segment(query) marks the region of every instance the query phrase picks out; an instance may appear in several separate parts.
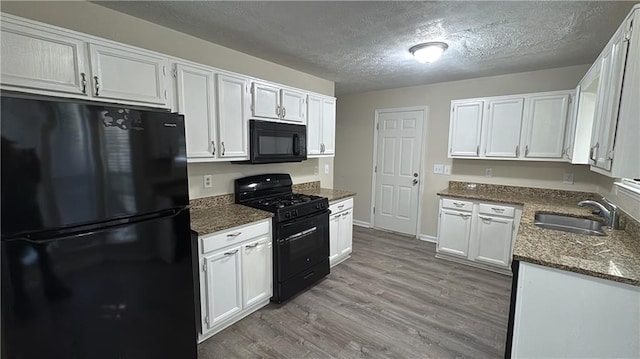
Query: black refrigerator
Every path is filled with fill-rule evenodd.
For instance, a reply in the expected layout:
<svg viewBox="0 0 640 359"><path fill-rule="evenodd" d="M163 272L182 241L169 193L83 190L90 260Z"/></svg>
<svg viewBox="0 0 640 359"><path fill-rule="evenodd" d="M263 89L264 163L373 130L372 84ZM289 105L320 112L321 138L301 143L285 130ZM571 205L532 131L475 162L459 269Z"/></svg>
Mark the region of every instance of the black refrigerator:
<svg viewBox="0 0 640 359"><path fill-rule="evenodd" d="M123 358L197 358L194 268L190 228L184 123L183 116L164 112L123 107L18 98L3 94L1 101L1 317L2 358L13 359L49 358Z"/></svg>

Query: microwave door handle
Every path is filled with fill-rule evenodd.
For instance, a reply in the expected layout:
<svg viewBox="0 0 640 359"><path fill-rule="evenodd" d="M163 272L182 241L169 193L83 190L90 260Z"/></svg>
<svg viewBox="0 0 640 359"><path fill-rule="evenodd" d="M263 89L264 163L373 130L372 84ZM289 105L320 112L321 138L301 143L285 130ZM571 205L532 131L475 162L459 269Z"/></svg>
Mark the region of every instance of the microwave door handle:
<svg viewBox="0 0 640 359"><path fill-rule="evenodd" d="M297 156L300 155L300 143L299 136L298 134L294 134L293 137L293 154Z"/></svg>

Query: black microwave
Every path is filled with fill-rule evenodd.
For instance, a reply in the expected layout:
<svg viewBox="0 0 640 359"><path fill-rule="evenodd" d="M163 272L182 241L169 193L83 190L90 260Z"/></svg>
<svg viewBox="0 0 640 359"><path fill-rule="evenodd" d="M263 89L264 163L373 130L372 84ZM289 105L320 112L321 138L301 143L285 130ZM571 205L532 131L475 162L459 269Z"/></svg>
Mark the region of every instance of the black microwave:
<svg viewBox="0 0 640 359"><path fill-rule="evenodd" d="M293 124L255 120L249 120L249 134L250 160L243 163L261 164L266 163L295 162L299 162L307 159L306 138L306 126Z"/></svg>

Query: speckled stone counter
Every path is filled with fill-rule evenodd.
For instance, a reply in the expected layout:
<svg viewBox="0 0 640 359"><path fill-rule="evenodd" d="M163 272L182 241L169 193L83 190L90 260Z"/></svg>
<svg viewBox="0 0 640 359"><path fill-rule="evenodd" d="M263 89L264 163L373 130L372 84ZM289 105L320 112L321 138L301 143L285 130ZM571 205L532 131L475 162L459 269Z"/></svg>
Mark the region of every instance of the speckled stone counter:
<svg viewBox="0 0 640 359"><path fill-rule="evenodd" d="M629 284L640 286L640 239L637 234L637 223L626 219L627 230L612 230L605 228L606 236L589 236L541 228L534 225L535 212L553 213L588 218L602 221L602 218L591 213L591 208L577 206L578 202L586 199L599 200L601 196L591 193L508 186L486 185L479 185L474 189L468 189L465 183L451 182L450 187L437 194L443 196L492 202L514 204L523 206L523 211L513 253L514 259Z"/></svg>
<svg viewBox="0 0 640 359"><path fill-rule="evenodd" d="M190 205L191 223L191 229L200 235L204 235L269 218L273 217L272 213L241 205L230 203L224 196L216 196L203 199L192 200Z"/></svg>
<svg viewBox="0 0 640 359"><path fill-rule="evenodd" d="M295 191L298 193L302 193L302 194L319 196L328 198L329 202L335 202L346 198L353 197L357 194L356 193L342 190L327 189L323 188L316 189Z"/></svg>

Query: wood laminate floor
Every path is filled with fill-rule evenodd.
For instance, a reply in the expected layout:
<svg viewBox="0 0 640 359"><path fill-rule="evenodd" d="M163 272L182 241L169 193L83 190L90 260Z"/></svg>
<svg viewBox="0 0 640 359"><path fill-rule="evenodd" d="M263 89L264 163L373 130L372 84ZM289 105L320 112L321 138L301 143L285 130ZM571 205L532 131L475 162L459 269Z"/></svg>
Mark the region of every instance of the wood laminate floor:
<svg viewBox="0 0 640 359"><path fill-rule="evenodd" d="M199 359L220 358L490 358L503 358L506 338L511 282L510 277L434 258L436 245L412 238L376 230L355 227L352 258L331 269L331 274L317 285L281 306L272 304L254 313L199 345Z"/></svg>

